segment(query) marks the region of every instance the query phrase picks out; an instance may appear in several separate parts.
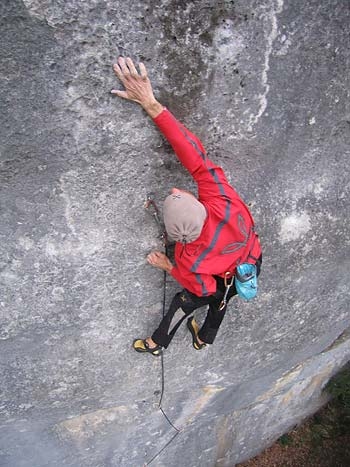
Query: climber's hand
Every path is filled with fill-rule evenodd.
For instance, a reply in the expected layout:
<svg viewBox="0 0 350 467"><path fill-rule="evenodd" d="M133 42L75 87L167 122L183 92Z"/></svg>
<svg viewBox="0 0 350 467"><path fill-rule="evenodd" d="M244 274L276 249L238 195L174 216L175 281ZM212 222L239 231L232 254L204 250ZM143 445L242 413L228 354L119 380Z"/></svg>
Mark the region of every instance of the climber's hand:
<svg viewBox="0 0 350 467"><path fill-rule="evenodd" d="M169 273L170 273L173 267L173 265L166 255L165 254L158 251L154 251L147 256L147 259L148 263L155 267L159 269L161 269Z"/></svg>
<svg viewBox="0 0 350 467"><path fill-rule="evenodd" d="M112 89L111 93L123 98L140 104L152 118L156 117L163 110L163 106L155 99L151 83L148 77L146 68L143 63L139 63L139 72L130 58L119 57L117 63L113 65L114 71L125 88L124 91Z"/></svg>

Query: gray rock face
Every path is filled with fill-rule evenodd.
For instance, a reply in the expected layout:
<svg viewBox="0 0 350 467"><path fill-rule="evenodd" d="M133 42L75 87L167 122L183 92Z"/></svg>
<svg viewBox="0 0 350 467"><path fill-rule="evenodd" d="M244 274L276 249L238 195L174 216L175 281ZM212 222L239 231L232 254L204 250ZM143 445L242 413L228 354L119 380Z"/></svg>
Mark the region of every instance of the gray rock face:
<svg viewBox="0 0 350 467"><path fill-rule="evenodd" d="M229 467L252 456L324 403L322 389L331 376L349 360L349 235L348 222L350 117L349 102L349 4L347 0L310 1L274 0L125 2L104 0L2 0L1 5L1 118L0 335L0 465L8 467L81 466ZM201 352L194 351L184 325L161 360L131 350L132 339L150 334L162 315L163 275L146 264L145 255L160 244L156 226L142 205L149 190L161 201L173 186L193 189L191 181L149 119L136 105L112 97L109 91L117 84L110 65L120 54L146 63L159 100L201 137L211 157L224 168L233 185L252 208L265 253L259 298L252 303L233 301L214 345ZM178 286L168 278L167 303Z"/></svg>

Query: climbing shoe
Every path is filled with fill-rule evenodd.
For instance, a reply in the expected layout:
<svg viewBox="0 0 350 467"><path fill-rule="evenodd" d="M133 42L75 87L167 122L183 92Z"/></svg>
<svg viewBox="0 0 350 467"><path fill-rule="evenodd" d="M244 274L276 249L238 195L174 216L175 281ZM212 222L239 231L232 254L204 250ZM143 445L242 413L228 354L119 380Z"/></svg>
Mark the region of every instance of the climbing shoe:
<svg viewBox="0 0 350 467"><path fill-rule="evenodd" d="M192 343L193 347L197 350L200 350L207 346L206 345L205 343L200 343L198 340L198 336L197 336L199 328L197 323L194 318L190 317L187 321L187 326L192 336Z"/></svg>
<svg viewBox="0 0 350 467"><path fill-rule="evenodd" d="M149 345L145 339L135 339L133 342L133 347L137 352L144 353L150 353L155 356L160 356L162 352L162 347L158 345L154 348L150 348Z"/></svg>

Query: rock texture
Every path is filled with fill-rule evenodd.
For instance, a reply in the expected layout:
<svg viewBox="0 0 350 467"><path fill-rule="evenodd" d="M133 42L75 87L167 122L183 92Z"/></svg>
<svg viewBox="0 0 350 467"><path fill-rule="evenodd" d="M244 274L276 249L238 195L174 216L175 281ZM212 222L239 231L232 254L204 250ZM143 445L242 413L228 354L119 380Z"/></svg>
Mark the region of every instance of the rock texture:
<svg viewBox="0 0 350 467"><path fill-rule="evenodd" d="M332 375L349 360L349 234L348 223L350 116L349 103L350 9L348 0L179 1L175 0L122 2L118 0L1 0L1 90L0 307L0 465L5 467L84 466L229 467L254 455L325 402L322 389ZM132 338L150 334L162 315L163 275L146 264L145 255L159 244L156 225L142 207L149 190L161 201L173 185L191 189L193 184L153 125L136 105L113 98L109 92L116 83L110 64L121 54L146 62L159 99L202 138L212 158L220 164L252 210L265 248L259 299L253 303L233 302L214 345L202 352L194 352L186 327L181 328L162 360L131 351ZM178 286L168 279L167 302Z"/></svg>

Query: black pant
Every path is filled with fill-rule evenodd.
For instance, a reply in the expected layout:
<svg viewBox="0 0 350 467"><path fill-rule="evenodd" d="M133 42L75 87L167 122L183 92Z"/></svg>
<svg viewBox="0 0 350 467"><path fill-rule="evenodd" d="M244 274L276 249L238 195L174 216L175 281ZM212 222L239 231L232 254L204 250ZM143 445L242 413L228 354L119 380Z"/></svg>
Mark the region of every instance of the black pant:
<svg viewBox="0 0 350 467"><path fill-rule="evenodd" d="M196 309L209 304L209 308L204 322L198 333L198 337L207 344L212 344L214 341L226 311L227 305L220 311L219 307L224 295L225 291L224 279L218 276L214 276L217 283L217 291L212 295L204 297L199 297L185 289L175 295L171 303L168 311L157 328L152 335L152 340L163 347L167 348L171 341L175 333L185 318L193 313ZM234 282L227 296L227 303L237 293ZM262 260L262 256L256 261L257 271L257 275L259 275Z"/></svg>

